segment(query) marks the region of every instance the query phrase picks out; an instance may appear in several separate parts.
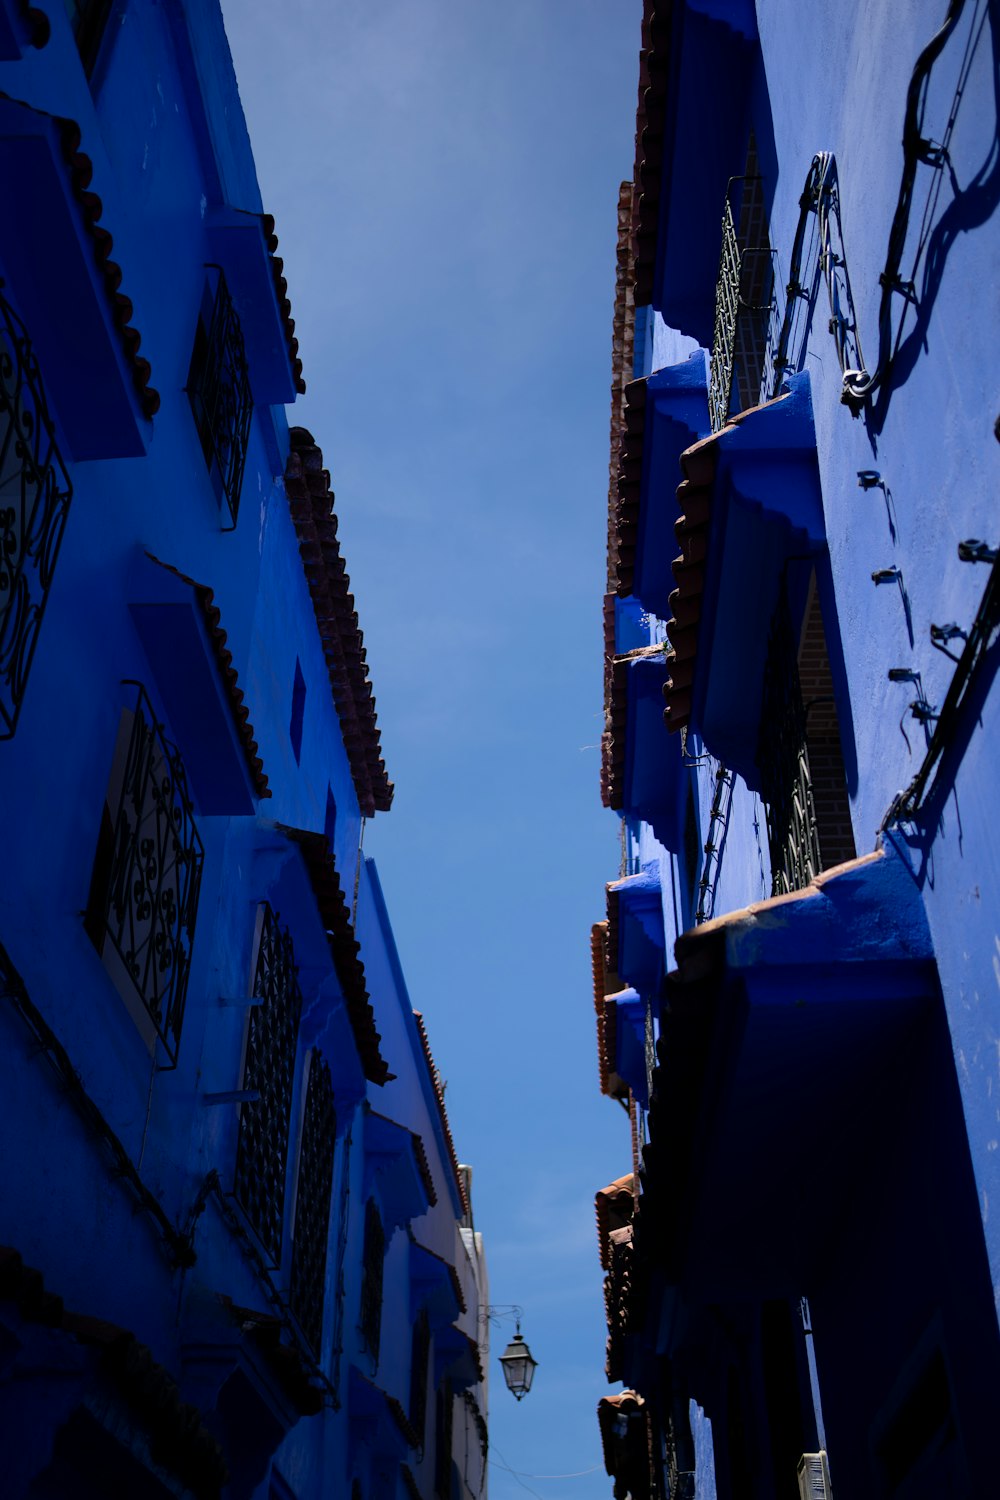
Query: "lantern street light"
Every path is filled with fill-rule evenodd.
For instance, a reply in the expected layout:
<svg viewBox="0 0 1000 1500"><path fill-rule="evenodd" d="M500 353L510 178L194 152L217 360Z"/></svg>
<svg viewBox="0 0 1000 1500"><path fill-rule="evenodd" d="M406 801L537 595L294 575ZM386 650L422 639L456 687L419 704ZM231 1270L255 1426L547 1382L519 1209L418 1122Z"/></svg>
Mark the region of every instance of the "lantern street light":
<svg viewBox="0 0 1000 1500"><path fill-rule="evenodd" d="M533 1376L537 1363L520 1333L518 1325L518 1330L499 1358L507 1387L519 1402L531 1388Z"/></svg>
<svg viewBox="0 0 1000 1500"><path fill-rule="evenodd" d="M519 1402L530 1390L535 1369L537 1364L521 1334L520 1325L524 1309L518 1304L488 1305L480 1311L480 1321L485 1324L498 1324L502 1318L513 1318L516 1324L516 1333L499 1358L507 1387Z"/></svg>

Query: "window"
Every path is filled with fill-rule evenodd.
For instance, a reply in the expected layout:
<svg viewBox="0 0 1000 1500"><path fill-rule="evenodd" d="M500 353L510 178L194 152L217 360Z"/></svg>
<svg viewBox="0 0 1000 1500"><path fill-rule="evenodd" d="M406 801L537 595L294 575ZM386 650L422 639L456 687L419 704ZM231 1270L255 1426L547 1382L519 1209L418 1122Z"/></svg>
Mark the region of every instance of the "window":
<svg viewBox="0 0 1000 1500"><path fill-rule="evenodd" d="M376 1366L379 1358L385 1245L385 1235L380 1215L374 1200L369 1199L366 1206L363 1254L363 1277L361 1301L360 1331L366 1346Z"/></svg>
<svg viewBox="0 0 1000 1500"><path fill-rule="evenodd" d="M26 330L6 299L0 294L0 740L14 734L72 496L72 486L58 449L34 355Z"/></svg>
<svg viewBox="0 0 1000 1500"><path fill-rule="evenodd" d="M430 1346L430 1325L427 1309L423 1308L415 1321L412 1334L409 1415L410 1422L418 1436L419 1444L423 1444L426 1422L427 1389Z"/></svg>
<svg viewBox="0 0 1000 1500"><path fill-rule="evenodd" d="M321 1348L329 1223L336 1129L333 1089L329 1067L317 1049L310 1053L299 1163L293 1235L293 1250L289 1299L292 1312L316 1355Z"/></svg>
<svg viewBox="0 0 1000 1500"><path fill-rule="evenodd" d="M213 268L217 278L214 289L206 287L195 333L187 390L203 453L218 498L226 504L233 529L236 524L253 407L242 330L221 269Z"/></svg>
<svg viewBox="0 0 1000 1500"><path fill-rule="evenodd" d="M194 820L183 766L177 749L166 739L141 685L135 684L136 703L122 715L102 816L85 919L86 929L127 1003L139 1000L132 1014L150 1042L158 1035L172 1061L176 1063L190 966L204 853Z"/></svg>
<svg viewBox="0 0 1000 1500"><path fill-rule="evenodd" d="M259 907L252 995L261 1002L249 1009L242 1088L255 1096L241 1105L234 1192L274 1265L280 1263L283 1231L286 1166L299 1021L302 1001L291 937L267 902Z"/></svg>
<svg viewBox="0 0 1000 1500"><path fill-rule="evenodd" d="M765 359L772 304L773 271L762 179L759 170L755 140L751 136L744 175L731 180L723 212L721 257L717 287L709 395L709 410L713 432L722 430L728 420L736 387L736 410L743 410L758 403L765 372Z"/></svg>
<svg viewBox="0 0 1000 1500"><path fill-rule="evenodd" d="M88 77L92 72L95 64L106 25L112 9L112 0L64 0L66 8L84 67Z"/></svg>
<svg viewBox="0 0 1000 1500"><path fill-rule="evenodd" d="M296 658L293 686L292 704L289 733L293 753L297 764L300 762L305 707L306 689L299 659Z"/></svg>

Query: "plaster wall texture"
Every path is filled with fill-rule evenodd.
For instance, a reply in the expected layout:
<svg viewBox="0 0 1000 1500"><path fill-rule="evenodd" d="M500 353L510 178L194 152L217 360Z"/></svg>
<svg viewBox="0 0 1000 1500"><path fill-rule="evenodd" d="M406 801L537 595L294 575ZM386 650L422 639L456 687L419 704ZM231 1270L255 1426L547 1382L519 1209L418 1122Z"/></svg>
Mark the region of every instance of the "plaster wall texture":
<svg viewBox="0 0 1000 1500"><path fill-rule="evenodd" d="M6 994L0 1007L0 1094L6 1144L0 1193L0 1234L73 1310L132 1332L218 1432L225 1424L196 1346L214 1348L243 1336L221 1331L220 1294L266 1317L275 1310L250 1244L234 1233L232 1190L241 1104L212 1098L240 1090L261 902L268 902L292 937L302 1008L294 1060L280 1255L269 1273L275 1294L287 1304L309 1048L319 1047L331 1069L338 1126L326 1255L323 1339L313 1368L337 1387L319 1416L290 1414L271 1377L257 1376L275 1408L243 1435L262 1447L246 1473L231 1468L232 1495L348 1493L352 1474L370 1475L373 1440L350 1402L352 1366L372 1375L408 1409L412 1328L410 1245L405 1225L391 1234L384 1268L383 1354L376 1373L359 1332L365 1193L372 1187L367 1104L422 1137L437 1194L437 1206L416 1215L413 1235L456 1268L469 1310L460 1320L476 1340L479 1329L479 1267L472 1264L459 1224L465 1214L374 867L364 863L362 817L281 474L290 444L282 407L256 400L247 445L237 524L232 530L207 469L186 389L196 326L220 247L212 217L232 210L259 215L262 206L220 13L216 4L136 3L114 9L91 79L86 78L63 7L53 8L50 42L0 66L0 90L35 110L76 120L160 405L153 419L133 413L143 455L68 462L74 493L15 735L0 744L0 942L84 1089L168 1224L189 1235L194 1263L181 1274ZM203 806L192 773L193 816L205 851L182 1030L175 1068L126 1003L82 925L122 710L139 682L190 772L212 754L194 728L179 736L170 721L190 671L204 666L141 634L132 605L160 574L145 552L212 589L271 791L263 800L251 784L236 731L225 748L237 768L225 810ZM356 933L383 1053L397 1077L383 1088L369 1081L301 850L284 827L326 834ZM291 368L257 355L278 313L251 300L245 328L253 380L292 383ZM6 277L4 293L16 307L56 275L57 261ZM464 1464L477 1430L462 1400L456 1403L455 1453ZM301 742L297 754L290 731L296 668L304 685ZM52 254L93 255L81 221ZM0 276L16 261L17 224L0 233ZM421 1464L411 1452L421 1494L433 1491L433 1439ZM51 403L56 442L68 453L66 404ZM111 365L121 360L110 304L102 305ZM271 297L269 264L260 250L260 283ZM221 1194L199 1192L216 1171Z"/></svg>
<svg viewBox="0 0 1000 1500"><path fill-rule="evenodd" d="M839 188L836 242L868 371L879 363L880 280L900 185L904 112L913 64L952 8L927 0L900 7L821 0L803 17L781 0L723 9L691 0L705 30L758 31L746 122L756 137L777 300L773 340L794 268L807 295L791 323L790 373L806 372L811 396L825 540L816 568L857 855L882 847L902 855L926 916L936 969L923 1033L911 1032L883 1082L886 1111L871 1141L881 1163L842 1225L841 1276L828 1271L815 1307L816 1345L836 1473L838 1430L841 1472L858 1485L934 1338L951 1349L955 1401L965 1405L968 1474L988 1472L989 1456L979 1445L978 1396L995 1387L997 1328L988 1315L987 1270L1000 1306L1000 927L997 922L1000 857L995 831L998 644L994 636L941 763L936 790L914 820L884 824L886 812L923 760L936 718L923 727L909 711L918 697L939 712L956 666L931 644L931 625L971 627L989 576L989 566L959 561L958 543L976 537L996 548L994 499L1000 468L996 423L998 287L1000 16L995 5L970 0L935 63L922 103L923 135L947 148L943 164L918 163L901 276L914 279L915 297L891 299L894 357L890 377L856 418L841 401L843 377L832 335L815 222L810 215L800 267L790 263L804 186L815 152L833 152ZM711 856L715 918L769 896L771 879L764 805L738 775L727 798L723 840ZM695 920L683 847L667 851L649 825L629 817L627 870L660 870L666 968L675 967L674 942ZM693 331L638 310L634 376L682 362ZM700 872L705 866L717 748L702 742L695 723L687 737ZM715 1494L716 1478L707 1447L715 1423L716 1457L733 1438L726 1397L692 1420L701 1492ZM856 1366L832 1353L853 1307L862 1317L854 1347L880 1328L862 1390ZM663 639L663 622L641 618L625 601L618 609L618 652ZM963 1483L940 1454L913 1481L915 1495ZM690 151L718 125L714 119L679 126L674 152ZM732 175L742 173L746 135L734 132ZM875 585L872 572L897 567L899 584ZM917 680L891 683L887 671L902 667ZM715 208L692 202L692 217L710 219ZM737 1482L723 1463L718 1493ZM916 1262L906 1246L912 1234L923 1237ZM858 1416L881 1405L870 1432ZM872 1273L863 1287L850 1268L863 1265ZM724 119L727 99L705 102ZM874 487L859 484L864 471L876 471ZM651 497L674 513L673 495ZM923 1326L937 1297L934 1331ZM674 249L687 235L673 226Z"/></svg>

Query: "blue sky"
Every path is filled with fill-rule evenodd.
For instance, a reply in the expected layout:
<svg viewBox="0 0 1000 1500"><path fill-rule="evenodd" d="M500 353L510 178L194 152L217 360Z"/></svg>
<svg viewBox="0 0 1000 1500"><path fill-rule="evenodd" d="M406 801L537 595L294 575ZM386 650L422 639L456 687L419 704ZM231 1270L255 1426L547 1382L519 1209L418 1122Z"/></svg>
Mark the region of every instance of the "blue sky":
<svg viewBox="0 0 1000 1500"><path fill-rule="evenodd" d="M630 1166L627 1122L619 1107L599 1096L589 957L589 924L603 916L603 883L618 873L617 822L600 807L598 786L611 333L618 181L631 174L641 3L630 0L223 0L266 209L275 216L309 390L291 416L313 431L332 473L343 543L365 637L395 807L369 825L365 850L376 857L413 1003L426 1016L460 1157L474 1165L475 1221L486 1237L493 1303L522 1303L525 1333L540 1364L533 1393L518 1406L506 1392L495 1360L513 1325L493 1329L491 1499L607 1500L595 1408L603 1391L604 1321L592 1194ZM569 1479L514 1478L500 1462L527 1476L592 1473Z"/></svg>

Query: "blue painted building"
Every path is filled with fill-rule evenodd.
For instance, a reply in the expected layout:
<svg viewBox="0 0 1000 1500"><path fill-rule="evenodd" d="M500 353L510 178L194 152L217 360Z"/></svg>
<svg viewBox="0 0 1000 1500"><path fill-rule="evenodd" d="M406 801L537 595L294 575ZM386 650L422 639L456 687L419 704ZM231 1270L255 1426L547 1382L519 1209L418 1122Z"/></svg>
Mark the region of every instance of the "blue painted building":
<svg viewBox="0 0 1000 1500"><path fill-rule="evenodd" d="M375 866L362 853L364 822L392 803L361 635L320 446L284 412L305 385L273 223L263 212L221 15L216 0L0 0L0 721L0 1119L0 1426L5 1496L160 1496L457 1500L485 1494L487 1280L471 1207L471 1172L458 1164L424 1023L408 999Z"/></svg>
<svg viewBox="0 0 1000 1500"><path fill-rule="evenodd" d="M1000 8L990 0L792 7L769 0L645 0L633 180L621 187L614 339L602 797L621 819L622 860L591 938L602 1089L629 1110L621 1177L596 1195L608 1317L608 1379L625 1386L598 1406L606 1463L617 1497L972 1497L996 1492L995 1416L1000 1400L1000 1165L1000 888L996 831L1000 582L996 506Z"/></svg>

